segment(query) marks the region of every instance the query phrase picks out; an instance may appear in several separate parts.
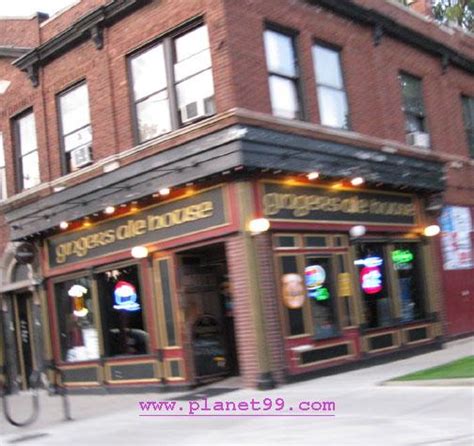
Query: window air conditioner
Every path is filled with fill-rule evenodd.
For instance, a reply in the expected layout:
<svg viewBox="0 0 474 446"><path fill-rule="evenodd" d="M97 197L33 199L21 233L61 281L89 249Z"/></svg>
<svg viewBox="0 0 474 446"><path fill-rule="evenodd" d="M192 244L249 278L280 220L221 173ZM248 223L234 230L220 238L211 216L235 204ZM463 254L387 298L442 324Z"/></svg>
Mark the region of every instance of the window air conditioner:
<svg viewBox="0 0 474 446"><path fill-rule="evenodd" d="M213 97L209 97L207 98L202 98L196 101L186 104L180 108L181 114L181 119L182 123L186 123L209 115L214 113L214 106Z"/></svg>
<svg viewBox="0 0 474 446"><path fill-rule="evenodd" d="M76 170L92 162L91 151L91 145L84 145L75 149L70 152L70 161L72 170Z"/></svg>
<svg viewBox="0 0 474 446"><path fill-rule="evenodd" d="M417 132L412 132L407 134L407 144L422 148L429 148L430 146L430 138L429 134L424 132L416 131Z"/></svg>

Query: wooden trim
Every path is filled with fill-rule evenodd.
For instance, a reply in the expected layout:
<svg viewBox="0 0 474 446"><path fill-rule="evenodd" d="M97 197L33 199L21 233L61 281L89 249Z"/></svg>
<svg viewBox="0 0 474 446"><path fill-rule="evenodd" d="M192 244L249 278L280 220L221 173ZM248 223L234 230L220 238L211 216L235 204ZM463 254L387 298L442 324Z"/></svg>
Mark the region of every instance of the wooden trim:
<svg viewBox="0 0 474 446"><path fill-rule="evenodd" d="M331 347L343 345L347 345L349 353L348 355L340 356L324 360L311 362L312 363L302 364L301 361L301 353L298 353L298 368L313 367L316 365L325 364L329 362L333 362L338 361L342 359L354 358L355 354L354 341L348 342L340 342L326 345L308 350L306 351L311 351L320 350Z"/></svg>

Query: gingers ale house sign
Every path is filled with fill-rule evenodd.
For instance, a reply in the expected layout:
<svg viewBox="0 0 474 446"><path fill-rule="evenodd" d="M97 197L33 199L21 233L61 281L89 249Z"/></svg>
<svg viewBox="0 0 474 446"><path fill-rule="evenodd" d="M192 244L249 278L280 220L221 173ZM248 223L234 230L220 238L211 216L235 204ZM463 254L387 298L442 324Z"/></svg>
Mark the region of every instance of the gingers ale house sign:
<svg viewBox="0 0 474 446"><path fill-rule="evenodd" d="M416 209L414 198L409 195L361 190L342 190L302 185L290 185L274 182L265 182L262 184L263 192L262 204L264 216L270 220L279 221L323 222L388 224L395 225L416 225Z"/></svg>
<svg viewBox="0 0 474 446"><path fill-rule="evenodd" d="M162 241L226 225L229 222L225 202L225 187L216 187L193 195L146 208L139 213L127 215L99 223L87 229L53 236L47 240L49 264L52 268L90 259L128 249L138 245Z"/></svg>

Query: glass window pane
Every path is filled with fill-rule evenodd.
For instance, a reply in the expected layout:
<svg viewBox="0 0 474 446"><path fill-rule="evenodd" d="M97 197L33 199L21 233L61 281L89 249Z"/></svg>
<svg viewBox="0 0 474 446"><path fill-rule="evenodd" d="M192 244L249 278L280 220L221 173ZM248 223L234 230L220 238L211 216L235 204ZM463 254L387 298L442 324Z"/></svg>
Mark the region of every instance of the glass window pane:
<svg viewBox="0 0 474 446"><path fill-rule="evenodd" d="M35 186L40 184L39 160L37 150L22 157L22 179L23 189L27 189Z"/></svg>
<svg viewBox="0 0 474 446"><path fill-rule="evenodd" d="M145 100L137 104L137 114L139 135L140 141L148 140L171 130L171 122L168 97L166 90Z"/></svg>
<svg viewBox="0 0 474 446"><path fill-rule="evenodd" d="M316 76L317 85L324 85L333 87L337 89L344 89L341 69L339 52L322 46L315 46L313 49L313 60Z"/></svg>
<svg viewBox="0 0 474 446"><path fill-rule="evenodd" d="M412 114L415 114L423 118L425 114L422 88L422 81L419 79L409 75L401 75L400 78L401 83L404 106L405 111Z"/></svg>
<svg viewBox="0 0 474 446"><path fill-rule="evenodd" d="M208 98L212 98L214 95L214 90L212 72L210 69L176 85L178 100L178 107L182 107L193 102Z"/></svg>
<svg viewBox="0 0 474 446"><path fill-rule="evenodd" d="M463 97L462 104L463 102L463 112L465 127L468 129L473 129L474 131L474 98L467 97Z"/></svg>
<svg viewBox="0 0 474 446"><path fill-rule="evenodd" d="M35 118L33 113L31 112L18 120L18 127L20 142L19 140L21 155L23 155L33 151L37 149L36 131L35 124Z"/></svg>
<svg viewBox="0 0 474 446"><path fill-rule="evenodd" d="M291 80L275 76L270 76L269 81L271 101L273 113L274 115L292 119L297 118L299 113L298 97L295 83Z"/></svg>
<svg viewBox="0 0 474 446"><path fill-rule="evenodd" d="M401 318L402 322L409 322L415 320L425 318L424 296L421 277L422 271L421 258L417 244L400 244L395 245L391 253L392 263L398 279L399 296L401 307Z"/></svg>
<svg viewBox="0 0 474 446"><path fill-rule="evenodd" d="M84 277L59 283L55 285L55 295L58 318L61 353L61 360L69 362L73 362L98 359L100 357L99 346L99 339L95 321L91 291L91 281Z"/></svg>
<svg viewBox="0 0 474 446"><path fill-rule="evenodd" d="M179 62L184 60L208 48L209 48L209 40L208 35L207 26L203 25L179 37L175 39L176 61Z"/></svg>
<svg viewBox="0 0 474 446"><path fill-rule="evenodd" d="M338 335L337 314L335 309L336 297L333 290L333 279L330 258L312 257L306 257L305 279L306 293L311 303L315 339L322 339Z"/></svg>
<svg viewBox="0 0 474 446"><path fill-rule="evenodd" d="M202 71L206 69L211 67L211 54L209 49L207 49L190 57L174 65L175 81L179 82L180 81L194 74Z"/></svg>
<svg viewBox="0 0 474 446"><path fill-rule="evenodd" d="M131 61L131 68L132 72L134 97L136 101L141 99L151 94L164 89L167 85L166 71L163 46L164 45L160 44L135 57Z"/></svg>
<svg viewBox="0 0 474 446"><path fill-rule="evenodd" d="M348 109L345 92L325 87L318 87L318 97L321 121L323 125L340 128L349 128L348 115Z"/></svg>
<svg viewBox="0 0 474 446"><path fill-rule="evenodd" d="M0 168L5 166L4 150L3 139L3 135L0 131Z"/></svg>
<svg viewBox="0 0 474 446"><path fill-rule="evenodd" d="M282 256L280 259L282 278L281 276L282 297L287 306L289 329L289 336L296 335L305 333L303 310L302 308L297 308L302 306L301 294L304 300L303 278L298 273L297 260L297 256Z"/></svg>
<svg viewBox="0 0 474 446"><path fill-rule="evenodd" d="M138 355L148 353L149 336L145 329L143 311L143 302L139 280L138 266L133 265L128 267L113 269L97 275L97 280L104 338L105 352L107 356Z"/></svg>
<svg viewBox="0 0 474 446"><path fill-rule="evenodd" d="M355 261L358 271L358 276L361 293L365 308L365 315L367 326L373 328L388 326L392 324L391 306L386 271L386 263L382 244L368 243L361 243L356 245L357 256Z"/></svg>
<svg viewBox="0 0 474 446"><path fill-rule="evenodd" d="M417 115L410 114L406 114L405 117L405 123L406 131L407 133L419 131L423 132L424 130L424 118Z"/></svg>
<svg viewBox="0 0 474 446"><path fill-rule="evenodd" d="M64 140L65 151L68 152L76 148L89 143L92 141L92 129L90 125L72 133L65 137Z"/></svg>
<svg viewBox="0 0 474 446"><path fill-rule="evenodd" d="M66 135L90 123L89 103L87 85L84 84L60 96L60 106L62 127L63 135Z"/></svg>
<svg viewBox="0 0 474 446"><path fill-rule="evenodd" d="M291 77L296 75L295 55L293 45L293 39L289 36L269 30L264 31L264 38L267 66L269 71L275 73Z"/></svg>

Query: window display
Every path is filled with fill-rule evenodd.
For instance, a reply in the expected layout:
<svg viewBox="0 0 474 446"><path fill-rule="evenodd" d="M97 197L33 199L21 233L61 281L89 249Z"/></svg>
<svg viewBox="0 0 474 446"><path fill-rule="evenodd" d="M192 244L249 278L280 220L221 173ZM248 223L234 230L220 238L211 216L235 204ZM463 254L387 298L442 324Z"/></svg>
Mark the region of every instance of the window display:
<svg viewBox="0 0 474 446"><path fill-rule="evenodd" d="M386 263L384 255L384 246L380 243L361 243L357 245L357 256L354 262L358 269L358 278L362 296L365 306L365 315L368 328L376 328L392 325L392 316L390 299L389 295L388 278L386 272Z"/></svg>
<svg viewBox="0 0 474 446"><path fill-rule="evenodd" d="M393 246L391 253L392 263L398 280L400 301L401 305L401 322L407 322L424 318L425 316L423 289L421 279L421 259L418 250L417 244L400 243Z"/></svg>
<svg viewBox="0 0 474 446"><path fill-rule="evenodd" d="M306 257L305 281L307 297L310 299L315 337L317 339L322 339L338 335L338 328L335 307L335 296L332 290L333 279L332 275L331 260L329 257Z"/></svg>
<svg viewBox="0 0 474 446"><path fill-rule="evenodd" d="M136 265L125 267L110 270L97 274L97 281L104 339L104 344L106 356L132 355L147 354L149 337L145 329L142 310L138 269Z"/></svg>
<svg viewBox="0 0 474 446"><path fill-rule="evenodd" d="M86 277L68 280L55 285L55 292L57 305L59 329L60 333L61 356L64 361L72 362L98 359L100 355L99 352L99 343L97 330L95 326L91 290L91 283L90 279Z"/></svg>

